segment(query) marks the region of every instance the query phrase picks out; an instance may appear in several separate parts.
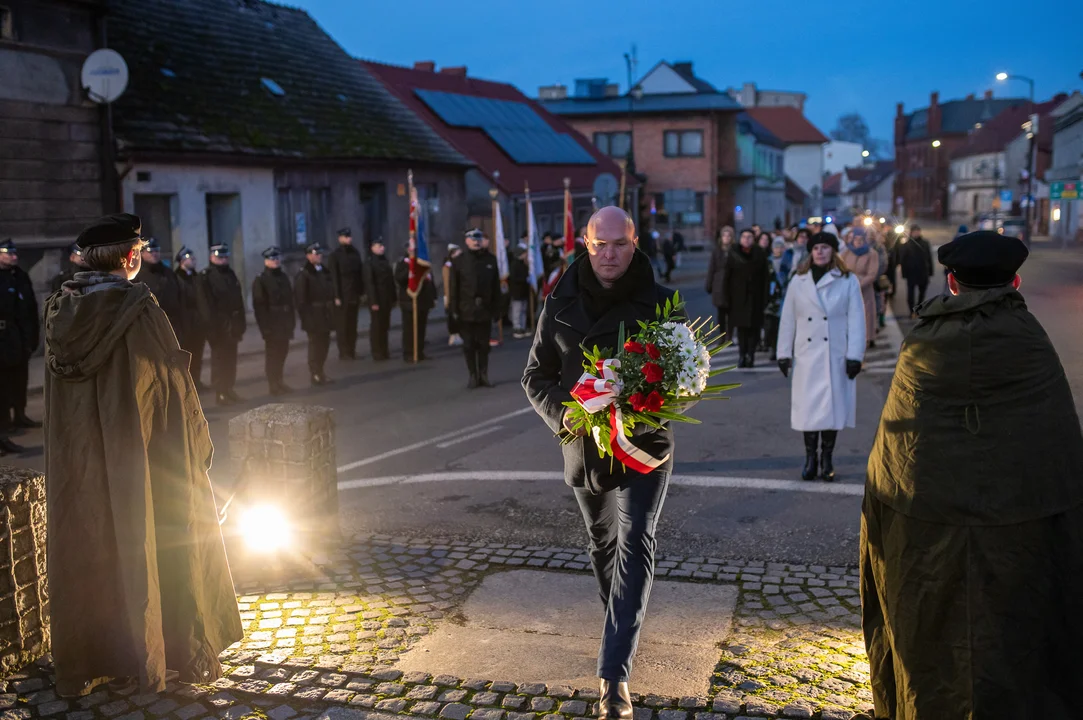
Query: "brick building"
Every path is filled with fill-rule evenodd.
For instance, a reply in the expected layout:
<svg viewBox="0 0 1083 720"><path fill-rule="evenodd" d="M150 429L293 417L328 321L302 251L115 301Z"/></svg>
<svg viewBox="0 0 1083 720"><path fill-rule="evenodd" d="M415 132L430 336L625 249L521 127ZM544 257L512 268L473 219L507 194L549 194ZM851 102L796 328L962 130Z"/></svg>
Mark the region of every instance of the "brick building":
<svg viewBox="0 0 1083 720"><path fill-rule="evenodd" d="M931 92L929 106L904 115L904 103L898 103L895 121L895 214L907 217L944 221L948 216L948 197L950 177L950 159L967 141L969 134L991 120L1006 108L1026 103L1026 98L993 99L992 91L986 91L981 99L969 94L965 99L939 103L939 92Z"/></svg>

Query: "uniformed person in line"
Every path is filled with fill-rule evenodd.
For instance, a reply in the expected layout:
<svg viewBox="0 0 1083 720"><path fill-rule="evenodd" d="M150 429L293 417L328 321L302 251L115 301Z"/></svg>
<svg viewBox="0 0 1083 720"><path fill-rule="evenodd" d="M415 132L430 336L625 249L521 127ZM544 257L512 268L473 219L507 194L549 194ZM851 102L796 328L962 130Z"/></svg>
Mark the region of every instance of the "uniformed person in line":
<svg viewBox="0 0 1083 720"><path fill-rule="evenodd" d="M295 279L294 289L296 306L301 319L301 327L308 336L308 362L312 385L318 386L334 382L326 376L324 368L330 344L330 335L334 325L334 287L330 272L323 262L323 247L318 243L311 243L306 249L307 262Z"/></svg>
<svg viewBox="0 0 1083 720"><path fill-rule="evenodd" d="M51 293L59 292L63 283L73 279L76 272L81 272L86 271L86 266L82 250L77 244L73 244L69 251L68 263L66 267L54 277L51 283Z"/></svg>
<svg viewBox="0 0 1083 720"><path fill-rule="evenodd" d="M246 329L245 305L239 280L230 266L230 251L226 244L218 244L210 248L210 265L200 272L197 285L200 316L205 328L207 341L211 349L211 383L216 395L216 402L220 405L231 405L242 400L233 390L236 380L238 345Z"/></svg>
<svg viewBox="0 0 1083 720"><path fill-rule="evenodd" d="M206 389L201 380L202 363L206 342L206 331L200 319L198 297L198 274L195 269L195 256L193 251L183 245L175 256L175 271L181 291L182 309L184 319L178 338L180 347L191 354L190 372L199 393Z"/></svg>
<svg viewBox="0 0 1083 720"><path fill-rule="evenodd" d="M37 348L40 338L40 326L36 299L30 277L18 264L18 253L14 242L9 239L0 242L0 454L23 452L24 448L12 442L8 436L16 429L28 429L41 427L41 423L30 419L26 413L29 360Z"/></svg>
<svg viewBox="0 0 1083 720"><path fill-rule="evenodd" d="M269 247L263 253L264 271L253 280L252 297L253 308L258 327L265 342L265 371L271 395L277 396L292 392L283 379L285 363L296 322L293 291L289 278L281 268L281 253L277 247Z"/></svg>
<svg viewBox="0 0 1083 720"><path fill-rule="evenodd" d="M363 276L363 261L360 253L352 244L352 236L351 229L347 227L338 231L338 246L330 254L326 262L334 284L336 316L335 332L339 358L349 360L356 359L356 349L359 306L364 293Z"/></svg>
<svg viewBox="0 0 1083 720"><path fill-rule="evenodd" d="M161 263L161 254L158 240L149 237L141 255L141 268L134 281L146 284L167 316L178 338L182 337L187 318L183 311L182 291L179 280L175 273Z"/></svg>
<svg viewBox="0 0 1083 720"><path fill-rule="evenodd" d="M371 314L369 334L372 354L375 361L386 361L389 357L388 334L389 334L391 310L396 301L396 290L393 270L385 254L385 247L381 237L370 245L370 256L364 267L364 287L369 303Z"/></svg>
<svg viewBox="0 0 1083 720"><path fill-rule="evenodd" d="M466 233L465 239L467 250L454 260L449 278L450 282L449 312L453 314L463 340L463 348L469 374L468 388L491 387L488 377L489 340L493 320L499 316L501 299L500 280L495 257L483 247L484 234L477 228Z"/></svg>
<svg viewBox="0 0 1083 720"><path fill-rule="evenodd" d="M413 316L414 301L408 293L409 273L409 254L396 266L394 271L402 317L402 344L404 361L413 363L414 357L413 341L414 337ZM436 301L436 288L430 273L427 269L419 288L416 300L418 312L417 334L418 340L418 361L426 359L424 352L428 316Z"/></svg>

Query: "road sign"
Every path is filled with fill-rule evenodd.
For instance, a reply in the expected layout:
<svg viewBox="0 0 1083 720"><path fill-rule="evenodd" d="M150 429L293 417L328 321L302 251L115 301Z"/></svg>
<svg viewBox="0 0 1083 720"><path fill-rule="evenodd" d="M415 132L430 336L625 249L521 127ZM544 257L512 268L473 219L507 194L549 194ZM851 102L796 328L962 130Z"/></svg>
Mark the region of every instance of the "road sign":
<svg viewBox="0 0 1083 720"><path fill-rule="evenodd" d="M1077 181L1057 181L1050 184L1050 200L1060 200L1079 199L1080 187L1081 183Z"/></svg>
<svg viewBox="0 0 1083 720"><path fill-rule="evenodd" d="M735 222L742 222L744 217L743 207L739 205L735 207Z"/></svg>
<svg viewBox="0 0 1083 720"><path fill-rule="evenodd" d="M999 195L999 199L1002 207L1010 207L1012 203L1013 194L1011 190L1000 190Z"/></svg>

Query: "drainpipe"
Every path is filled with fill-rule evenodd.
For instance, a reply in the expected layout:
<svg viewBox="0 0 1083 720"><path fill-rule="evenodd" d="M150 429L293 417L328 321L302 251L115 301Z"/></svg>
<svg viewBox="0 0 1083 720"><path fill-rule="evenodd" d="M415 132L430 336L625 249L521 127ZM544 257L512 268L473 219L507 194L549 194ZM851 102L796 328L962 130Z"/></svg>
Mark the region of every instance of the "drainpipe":
<svg viewBox="0 0 1083 720"><path fill-rule="evenodd" d="M103 214L123 211L122 193L120 186L121 178L117 177L115 165L115 139L112 126L113 116L111 103L103 103L99 109L99 120L101 131L101 181ZM110 2L103 0L101 9L97 16L98 47L104 48L108 47L107 20Z"/></svg>

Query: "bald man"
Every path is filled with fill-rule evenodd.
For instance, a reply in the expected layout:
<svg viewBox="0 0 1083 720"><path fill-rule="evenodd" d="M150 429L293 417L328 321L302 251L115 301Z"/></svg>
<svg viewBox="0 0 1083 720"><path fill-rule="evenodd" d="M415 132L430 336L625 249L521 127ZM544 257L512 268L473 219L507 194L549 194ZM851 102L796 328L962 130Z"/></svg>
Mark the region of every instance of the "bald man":
<svg viewBox="0 0 1083 720"><path fill-rule="evenodd" d="M634 444L655 457L670 457L664 464L646 475L599 458L593 440L568 425L565 402L571 400L570 391L582 373L582 346L616 349L620 324L635 329L637 320L654 321L656 307L674 296L672 291L657 284L649 259L639 250L634 223L626 213L615 207L602 208L591 218L586 235L586 256L571 263L545 302L522 383L533 406L552 431L578 437L563 447L566 483L572 487L587 528L591 561L606 615L598 663L601 693L598 716L604 720L627 720L633 716L628 681L654 573L655 531L672 469L673 435L668 425L656 430L645 427L635 433Z"/></svg>

